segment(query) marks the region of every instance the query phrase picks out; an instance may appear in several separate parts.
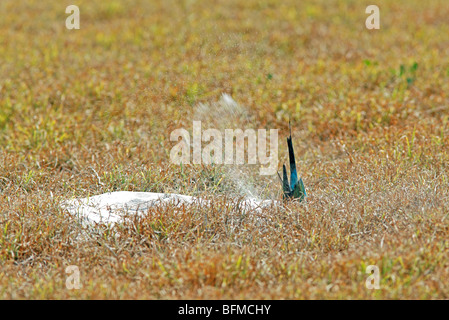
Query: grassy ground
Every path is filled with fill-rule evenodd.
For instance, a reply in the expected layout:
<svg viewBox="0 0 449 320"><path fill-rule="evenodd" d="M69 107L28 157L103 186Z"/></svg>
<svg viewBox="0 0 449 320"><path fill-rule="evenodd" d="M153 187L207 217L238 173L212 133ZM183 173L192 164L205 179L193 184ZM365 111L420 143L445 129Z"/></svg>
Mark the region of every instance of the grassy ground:
<svg viewBox="0 0 449 320"><path fill-rule="evenodd" d="M77 1L81 14L81 30L65 29L65 9L72 1L47 1L1 0L0 11L0 298L68 298L305 299L328 298L396 299L449 298L449 123L449 7L446 1L376 1L381 13L381 30L365 29L365 7L372 3L356 1L171 1ZM247 123L239 118L231 128L280 128L280 162L285 162L289 118L292 122L298 166L309 194L307 202L264 210L263 215L272 217L261 226L227 201L240 195L225 166L180 166L169 164L170 132L177 128L191 128L199 103L215 102L222 92L230 93L245 109ZM89 236L59 205L61 200L103 193L114 190L173 192L206 196L214 201L213 208L154 209L147 218L110 228L102 227ZM256 170L240 168L249 184L262 188L266 197L280 198L278 177L259 177ZM365 286L367 265L376 265L380 272L380 290L368 290ZM82 289L66 289L66 266L79 266ZM213 116L209 118L211 127L220 122Z"/></svg>

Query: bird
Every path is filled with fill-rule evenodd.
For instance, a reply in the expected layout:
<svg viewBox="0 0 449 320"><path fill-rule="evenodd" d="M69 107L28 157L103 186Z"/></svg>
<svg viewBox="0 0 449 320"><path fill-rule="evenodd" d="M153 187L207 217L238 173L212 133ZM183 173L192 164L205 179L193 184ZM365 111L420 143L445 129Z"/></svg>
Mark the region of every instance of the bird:
<svg viewBox="0 0 449 320"><path fill-rule="evenodd" d="M297 171L295 158L292 140L291 131L291 126L289 121L290 135L287 139L290 167L290 183L289 183L286 166L283 163L283 177L282 179L278 172L278 175L281 181L283 192L283 196L284 200L291 199L298 199L301 203L307 195L304 184L302 178L298 179L298 175Z"/></svg>

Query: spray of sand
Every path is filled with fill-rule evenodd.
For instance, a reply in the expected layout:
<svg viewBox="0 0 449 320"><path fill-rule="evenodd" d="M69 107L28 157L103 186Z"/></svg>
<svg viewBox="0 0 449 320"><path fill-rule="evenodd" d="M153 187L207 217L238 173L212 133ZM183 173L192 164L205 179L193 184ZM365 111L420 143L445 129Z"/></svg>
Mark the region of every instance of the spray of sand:
<svg viewBox="0 0 449 320"><path fill-rule="evenodd" d="M201 121L203 126L217 129L224 133L226 129L242 129L243 131L248 128L254 128L254 124L251 124L250 115L245 107L239 104L228 94L222 94L220 100L216 102L207 104L200 104L196 106L193 120L197 121ZM232 184L237 194L248 198L257 199L259 198L255 187L249 180L250 174L249 169L240 165L223 165L224 174L225 174L224 178L227 182Z"/></svg>

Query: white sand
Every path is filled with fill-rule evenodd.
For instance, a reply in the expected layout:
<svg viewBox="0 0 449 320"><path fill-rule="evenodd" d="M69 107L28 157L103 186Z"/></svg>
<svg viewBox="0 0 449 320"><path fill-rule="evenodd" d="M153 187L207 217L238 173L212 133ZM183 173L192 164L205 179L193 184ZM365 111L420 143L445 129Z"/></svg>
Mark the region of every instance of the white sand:
<svg viewBox="0 0 449 320"><path fill-rule="evenodd" d="M166 204L177 205L201 205L208 206L210 201L199 198L178 194L172 194L144 192L116 191L116 192L106 193L86 198L69 200L64 202L62 206L73 215L79 218L82 223L93 224L99 223L110 224L119 223L123 221L126 217L145 214L150 207L168 205ZM253 198L248 198L240 202L240 207L243 211L252 210L260 211L264 207L272 204L276 204L276 201L268 200L257 200Z"/></svg>

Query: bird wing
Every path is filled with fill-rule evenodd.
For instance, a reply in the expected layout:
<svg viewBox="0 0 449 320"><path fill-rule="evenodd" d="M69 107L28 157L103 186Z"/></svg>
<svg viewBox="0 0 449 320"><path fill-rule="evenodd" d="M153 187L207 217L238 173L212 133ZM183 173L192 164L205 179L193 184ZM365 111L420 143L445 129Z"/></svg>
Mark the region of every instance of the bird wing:
<svg viewBox="0 0 449 320"><path fill-rule="evenodd" d="M306 193L305 188L302 179L302 177L295 186L292 193L293 194L293 198L297 198L301 201L303 201L307 194Z"/></svg>
<svg viewBox="0 0 449 320"><path fill-rule="evenodd" d="M291 192L291 187L290 189L287 173L286 167L287 166L283 165L283 191L289 193Z"/></svg>

